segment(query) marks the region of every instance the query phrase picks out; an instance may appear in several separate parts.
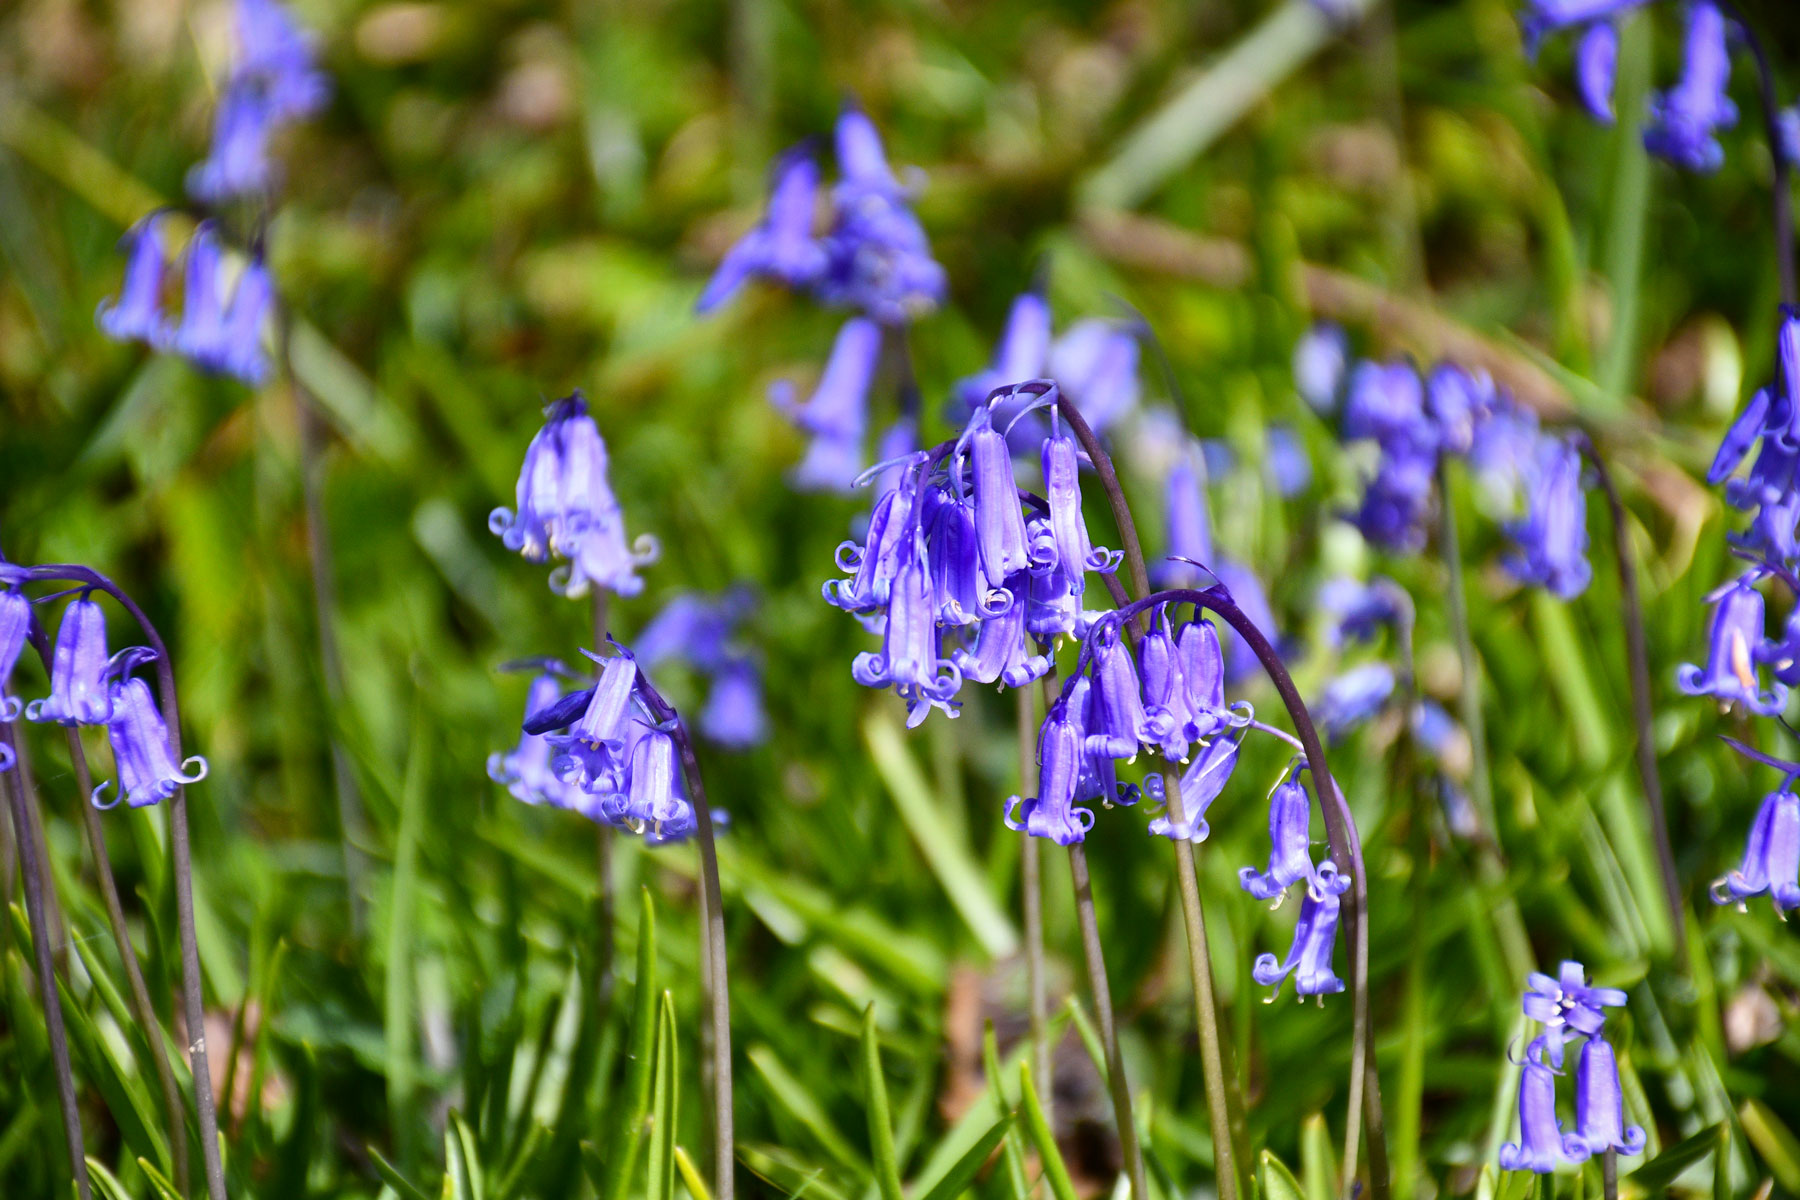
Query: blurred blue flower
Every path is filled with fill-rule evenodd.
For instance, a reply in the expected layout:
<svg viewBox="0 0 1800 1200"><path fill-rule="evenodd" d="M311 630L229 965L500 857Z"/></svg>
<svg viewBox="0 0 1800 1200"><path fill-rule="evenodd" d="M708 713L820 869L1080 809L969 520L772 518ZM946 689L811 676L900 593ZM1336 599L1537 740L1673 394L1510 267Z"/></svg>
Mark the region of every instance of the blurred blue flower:
<svg viewBox="0 0 1800 1200"><path fill-rule="evenodd" d="M1576 75L1578 91L1586 108L1597 121L1610 126L1615 119L1613 99L1617 77L1618 30L1611 22L1596 22L1585 31L1577 45L1576 58Z"/></svg>
<svg viewBox="0 0 1800 1200"><path fill-rule="evenodd" d="M1158 587L1203 587L1212 582L1196 564L1211 564L1213 557L1210 522L1205 492L1196 463L1197 449L1190 443L1175 457L1165 484L1165 559L1154 565L1153 580Z"/></svg>
<svg viewBox="0 0 1800 1200"><path fill-rule="evenodd" d="M1710 695L1726 707L1739 702L1756 715L1769 716L1779 712L1785 703L1788 688L1777 681L1769 691L1761 691L1755 654L1765 641L1764 600L1754 585L1758 576L1753 572L1712 593L1709 598L1716 604L1710 629L1708 662L1704 670L1693 664L1684 664L1677 672L1677 685L1688 695Z"/></svg>
<svg viewBox="0 0 1800 1200"><path fill-rule="evenodd" d="M1644 144L1651 153L1694 171L1713 172L1723 164L1724 154L1716 134L1735 125L1739 113L1727 93L1731 69L1726 19L1713 0L1693 0L1689 8L1683 75L1674 87L1652 98L1649 121L1644 133Z"/></svg>
<svg viewBox="0 0 1800 1200"><path fill-rule="evenodd" d="M1650 0L1528 0L1521 18L1529 50L1534 54L1541 37L1556 31L1607 19L1650 2Z"/></svg>
<svg viewBox="0 0 1800 1200"><path fill-rule="evenodd" d="M1330 618L1326 628L1328 640L1335 650L1350 642L1361 642L1373 639L1383 627L1395 623L1401 615L1396 599L1397 586L1386 580L1366 583L1347 577L1336 577L1322 585L1317 596L1317 607Z"/></svg>
<svg viewBox="0 0 1800 1200"><path fill-rule="evenodd" d="M1571 599L1587 589L1593 571L1587 558L1586 499L1581 486L1582 456L1572 440L1565 438L1545 438L1540 441L1534 479L1529 483L1525 518L1507 528L1519 552L1506 560L1506 568L1521 582L1543 586L1562 599Z"/></svg>
<svg viewBox="0 0 1800 1200"><path fill-rule="evenodd" d="M1306 490L1312 482L1312 466L1304 445L1291 428L1283 425L1270 425L1266 432L1267 469L1278 494L1284 498L1293 498Z"/></svg>
<svg viewBox="0 0 1800 1200"><path fill-rule="evenodd" d="M119 778L120 797L133 808L151 805L173 796L179 787L204 780L209 770L205 758L193 755L177 766L170 745L167 728L146 683L134 677L126 677L112 685L107 731ZM103 804L100 797L112 783L104 781L94 789L91 800L97 808L109 808L119 803Z"/></svg>
<svg viewBox="0 0 1800 1200"><path fill-rule="evenodd" d="M50 674L51 693L48 698L32 701L24 710L29 721L52 722L65 725L97 725L107 723L113 711L106 676L109 665L104 612L84 591L67 605L57 632Z"/></svg>
<svg viewBox="0 0 1800 1200"><path fill-rule="evenodd" d="M504 785L515 798L530 804L548 803L560 808L579 807L570 797L573 791L552 769L552 746L544 735L522 732L520 740L513 751L496 751L488 756L487 773L494 782ZM525 712L528 717L547 709L562 697L562 690L556 674L546 672L534 679L529 689Z"/></svg>
<svg viewBox="0 0 1800 1200"><path fill-rule="evenodd" d="M867 319L859 317L848 320L838 333L832 351L811 399L803 405L796 402L792 382L778 381L769 388L770 399L798 428L814 437L804 458L789 478L796 489L849 491L865 466L864 447L868 418L868 395L881 357L882 327Z"/></svg>
<svg viewBox="0 0 1800 1200"><path fill-rule="evenodd" d="M709 312L733 295L744 282L755 277L769 277L797 289L809 288L819 280L826 266L825 248L813 233L815 206L821 175L808 145L794 147L778 158L772 171L768 206L762 221L730 248L696 303L697 312Z"/></svg>
<svg viewBox="0 0 1800 1200"><path fill-rule="evenodd" d="M735 749L747 749L763 742L768 735L768 724L763 705L762 674L752 659L739 657L728 661L713 675L709 694L697 722L703 735L722 746Z"/></svg>
<svg viewBox="0 0 1800 1200"><path fill-rule="evenodd" d="M1359 666L1331 680L1322 691L1314 714L1330 739L1335 740L1377 715L1393 692L1396 680L1392 668L1385 663L1375 662Z"/></svg>
<svg viewBox="0 0 1800 1200"><path fill-rule="evenodd" d="M1139 340L1131 327L1099 318L1088 318L1073 323L1050 347L1047 372L1076 406L1096 434L1101 436L1137 407L1140 399L1139 365L1140 353Z"/></svg>
<svg viewBox="0 0 1800 1200"><path fill-rule="evenodd" d="M276 181L276 166L270 157L269 144L278 118L265 89L257 80L233 78L224 88L215 118L208 156L189 170L186 183L189 193L204 203L220 205L239 197L255 197L272 191Z"/></svg>
<svg viewBox="0 0 1800 1200"><path fill-rule="evenodd" d="M1780 790L1765 796L1749 833L1741 866L1712 883L1712 897L1716 904L1735 904L1742 910L1748 897L1768 893L1779 915L1800 907L1800 799L1791 790L1793 777L1787 779Z"/></svg>
<svg viewBox="0 0 1800 1200"><path fill-rule="evenodd" d="M828 262L815 288L822 302L855 308L884 324L902 324L941 305L948 282L943 268L933 259L926 234L907 204L907 194L888 167L878 132L865 113L851 105L840 114L835 133L836 154L842 178L833 191L834 222L824 241Z"/></svg>
<svg viewBox="0 0 1800 1200"><path fill-rule="evenodd" d="M1320 323L1312 326L1298 341L1293 352L1292 369L1296 387L1300 395L1311 408L1322 414L1334 412L1349 366L1350 347L1348 336L1340 326L1328 323Z"/></svg>
<svg viewBox="0 0 1800 1200"><path fill-rule="evenodd" d="M955 393L970 411L983 407L994 390L1036 379L1044 376L1051 346L1052 316L1047 299L1038 290L1029 290L1018 295L1013 302L990 365L977 374L958 381L954 386ZM1033 397L1021 393L1003 404L996 416L997 422L1003 429Z"/></svg>
<svg viewBox="0 0 1800 1200"><path fill-rule="evenodd" d="M223 88L208 156L188 173L187 187L195 198L215 206L239 197L267 194L276 182L275 167L269 155L269 142L278 128L321 110L329 98L329 79L315 67L312 47L276 0L238 0L236 7L237 54Z"/></svg>
<svg viewBox="0 0 1800 1200"><path fill-rule="evenodd" d="M159 209L144 217L123 236L121 243L127 254L125 273L117 300L102 300L95 319L106 336L121 341L137 340L159 347L165 344L169 321L163 307L163 293L168 266L161 237L167 214Z"/></svg>

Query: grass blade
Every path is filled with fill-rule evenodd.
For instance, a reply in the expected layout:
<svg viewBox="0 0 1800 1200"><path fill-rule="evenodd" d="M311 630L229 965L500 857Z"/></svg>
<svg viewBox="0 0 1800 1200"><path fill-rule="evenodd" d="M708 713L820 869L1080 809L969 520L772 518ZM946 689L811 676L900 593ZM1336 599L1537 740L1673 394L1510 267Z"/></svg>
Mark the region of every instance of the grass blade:
<svg viewBox="0 0 1800 1200"><path fill-rule="evenodd" d="M378 1148L371 1144L365 1147L377 1174L387 1186L393 1189L402 1200L432 1200L426 1191L413 1183L381 1153Z"/></svg>
<svg viewBox="0 0 1800 1200"><path fill-rule="evenodd" d="M675 1166L693 1200L711 1200L711 1192L688 1154L680 1146L676 1146L674 1152Z"/></svg>
<svg viewBox="0 0 1800 1200"><path fill-rule="evenodd" d="M1719 1125L1712 1125L1670 1147L1659 1155L1644 1163L1627 1176L1634 1188L1652 1194L1663 1191L1680 1175L1720 1146Z"/></svg>
<svg viewBox="0 0 1800 1200"><path fill-rule="evenodd" d="M674 1156L674 1124L678 1108L678 1055L672 996L666 990L662 996L654 1055L652 1091L652 1113L649 1130L647 1200L673 1200Z"/></svg>
<svg viewBox="0 0 1800 1200"><path fill-rule="evenodd" d="M1077 1200L1073 1184L1039 1100L1032 1079L1029 1060L1020 1065L1021 1093L1027 1129L1038 1151L1046 1179L1056 1200Z"/></svg>
<svg viewBox="0 0 1800 1200"><path fill-rule="evenodd" d="M1013 1116L1007 1115L988 1130L950 1169L943 1179L919 1200L955 1200L970 1184L1012 1128Z"/></svg>
<svg viewBox="0 0 1800 1200"><path fill-rule="evenodd" d="M892 1131L890 1105L881 1063L874 1008L873 1003L865 1009L862 1027L861 1043L865 1088L865 1104L876 1177L883 1200L904 1200L899 1166L897 1162Z"/></svg>
<svg viewBox="0 0 1800 1200"><path fill-rule="evenodd" d="M415 898L419 868L419 842L428 774L430 732L426 705L416 700L413 723L412 746L402 790L385 945L384 1031L387 1090L397 1155L402 1165L413 1166L415 1141L413 1036L416 1017L411 950L415 931Z"/></svg>
<svg viewBox="0 0 1800 1200"><path fill-rule="evenodd" d="M1306 1193L1290 1169L1271 1151L1266 1149L1261 1152L1259 1178L1262 1200L1307 1200Z"/></svg>
<svg viewBox="0 0 1800 1200"><path fill-rule="evenodd" d="M636 993L630 1046L631 1066L626 1094L629 1107L621 1144L610 1155L611 1168L606 1187L600 1192L610 1200L624 1200L628 1197L651 1106L653 1057L656 1031L656 936L654 904L649 889L642 889L636 962L637 968Z"/></svg>

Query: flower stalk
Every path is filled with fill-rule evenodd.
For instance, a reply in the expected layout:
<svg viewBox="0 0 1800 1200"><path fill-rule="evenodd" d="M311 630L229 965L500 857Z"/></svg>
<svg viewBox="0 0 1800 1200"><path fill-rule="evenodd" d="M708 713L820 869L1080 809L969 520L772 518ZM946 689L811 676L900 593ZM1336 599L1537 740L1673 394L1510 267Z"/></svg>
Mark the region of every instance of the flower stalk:
<svg viewBox="0 0 1800 1200"><path fill-rule="evenodd" d="M185 788L177 784L170 799L169 826L181 958L184 1017L188 1033L190 1064L209 1200L227 1200L215 1100L213 1095L205 1035L205 1013L193 901L192 866ZM171 753L178 762L181 756L179 707L171 661L160 634L135 601L107 577L90 568L73 564L55 564L31 568L28 579L74 583L109 594L138 624L153 652L162 712L166 720Z"/></svg>
<svg viewBox="0 0 1800 1200"><path fill-rule="evenodd" d="M79 1200L91 1200L91 1186L85 1158L83 1134L65 1028L55 974L45 900L47 877L43 846L39 843L30 813L31 806L19 770L0 772L7 782L8 800L33 942L34 962L56 1083L59 1112ZM9 724L0 723L0 744L14 760L14 735Z"/></svg>
<svg viewBox="0 0 1800 1200"><path fill-rule="evenodd" d="M1035 1077L1041 1081L1046 1114L1048 1118L1053 1090L1053 1055L1048 1033L1047 992L1042 902L1041 859L1038 839L1028 836L1021 840L1021 906L1028 993L1028 1011ZM1016 689L1018 745L1021 795L1035 794L1037 788L1036 740L1037 722L1030 688Z"/></svg>

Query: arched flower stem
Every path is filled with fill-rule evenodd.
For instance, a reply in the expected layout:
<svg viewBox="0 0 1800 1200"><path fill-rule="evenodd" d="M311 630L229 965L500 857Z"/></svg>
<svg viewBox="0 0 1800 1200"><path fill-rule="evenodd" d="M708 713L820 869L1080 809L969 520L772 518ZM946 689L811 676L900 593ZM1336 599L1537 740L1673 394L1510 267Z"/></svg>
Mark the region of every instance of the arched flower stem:
<svg viewBox="0 0 1800 1200"><path fill-rule="evenodd" d="M216 1110L208 1062L202 980L194 918L191 849L184 787L178 785L170 801L169 820L183 984L184 1012L202 1152L209 1200L227 1200ZM54 564L30 568L29 578L34 581L60 581L80 584L108 594L132 617L155 653L154 665L173 758L181 760L180 717L172 664L161 636L135 601L107 577L87 567L71 564Z"/></svg>
<svg viewBox="0 0 1800 1200"><path fill-rule="evenodd" d="M733 1200L735 1155L729 992L724 923L714 828L696 752L686 724L641 671L636 678L639 692L658 724L666 724L679 751L690 800L695 816L702 885L702 957L708 972L709 1026L713 1088L714 1200Z"/></svg>
<svg viewBox="0 0 1800 1200"><path fill-rule="evenodd" d="M107 850L100 813L88 799L94 791L90 766L78 731L70 726L65 732L87 839L108 920L127 977L130 1006L145 1038L164 1103L164 1109L169 1125L170 1145L178 1190L186 1195L189 1182L189 1150L182 1105L159 1024L129 932ZM33 615L27 635L47 674L51 668L53 652L46 632Z"/></svg>
<svg viewBox="0 0 1800 1200"><path fill-rule="evenodd" d="M1670 838L1656 755L1650 673L1641 599L1627 513L1612 476L1593 439L1584 433L1579 444L1605 497L1613 530L1614 557L1620 584L1631 691L1637 762L1671 924L1676 965L1685 971L1687 960L1685 907Z"/></svg>
<svg viewBox="0 0 1800 1200"><path fill-rule="evenodd" d="M1208 950L1208 942L1192 844L1174 840L1177 879L1187 940L1204 1079L1215 1151L1216 1181L1220 1200L1237 1200L1240 1193L1239 1165L1234 1142L1234 1122L1233 1081L1228 1078ZM1100 480L1119 530L1130 592L1141 600L1122 609L1119 620L1127 621L1149 593L1148 576L1135 524L1112 462L1080 411L1065 396L1058 394L1058 408L1091 462ZM1167 773L1165 792L1169 819L1178 826L1186 822L1178 776L1172 770ZM1108 574L1108 585L1117 599L1122 589L1119 580Z"/></svg>
<svg viewBox="0 0 1800 1200"><path fill-rule="evenodd" d="M43 846L39 844L20 772L15 768L0 775L6 782L11 819L17 846L28 917L31 929L37 982L44 1011L60 1114L69 1157L69 1166L81 1200L91 1200L91 1186L85 1158L83 1134L51 948L52 939L45 907L44 889L47 881ZM0 746L12 753L15 749L12 726L0 722Z"/></svg>

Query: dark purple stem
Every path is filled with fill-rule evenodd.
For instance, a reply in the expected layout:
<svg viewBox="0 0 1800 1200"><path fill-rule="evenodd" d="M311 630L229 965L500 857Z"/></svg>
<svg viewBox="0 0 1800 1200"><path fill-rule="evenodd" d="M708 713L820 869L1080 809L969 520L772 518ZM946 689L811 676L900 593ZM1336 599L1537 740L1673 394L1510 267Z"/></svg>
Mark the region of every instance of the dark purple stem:
<svg viewBox="0 0 1800 1200"><path fill-rule="evenodd" d="M209 1200L227 1200L216 1113L205 1039L205 1012L193 907L191 854L185 788L178 785L170 802L170 830L183 980L184 1008L192 1076ZM134 600L102 573L75 564L54 564L30 568L31 581L60 581L78 583L109 594L135 620L154 652L159 691L173 758L181 760L179 707L172 667L166 646L157 630Z"/></svg>
<svg viewBox="0 0 1800 1200"><path fill-rule="evenodd" d="M91 1186L85 1159L83 1134L51 948L52 937L45 908L44 890L47 882L43 849L37 839L22 781L16 769L5 771L11 818L19 853L28 918L31 926L37 980L44 1010L60 1114L67 1146L70 1168L81 1200L91 1200ZM15 749L11 725L0 721L0 746L12 753Z"/></svg>
<svg viewBox="0 0 1800 1200"><path fill-rule="evenodd" d="M1780 115L1773 70L1765 48L1755 29L1732 0L1721 0L1721 7L1738 26L1756 65L1762 114L1773 165L1773 198L1775 237L1782 300L1787 306L1797 303L1795 265L1795 231L1789 182L1794 164L1789 160L1780 129Z"/></svg>

